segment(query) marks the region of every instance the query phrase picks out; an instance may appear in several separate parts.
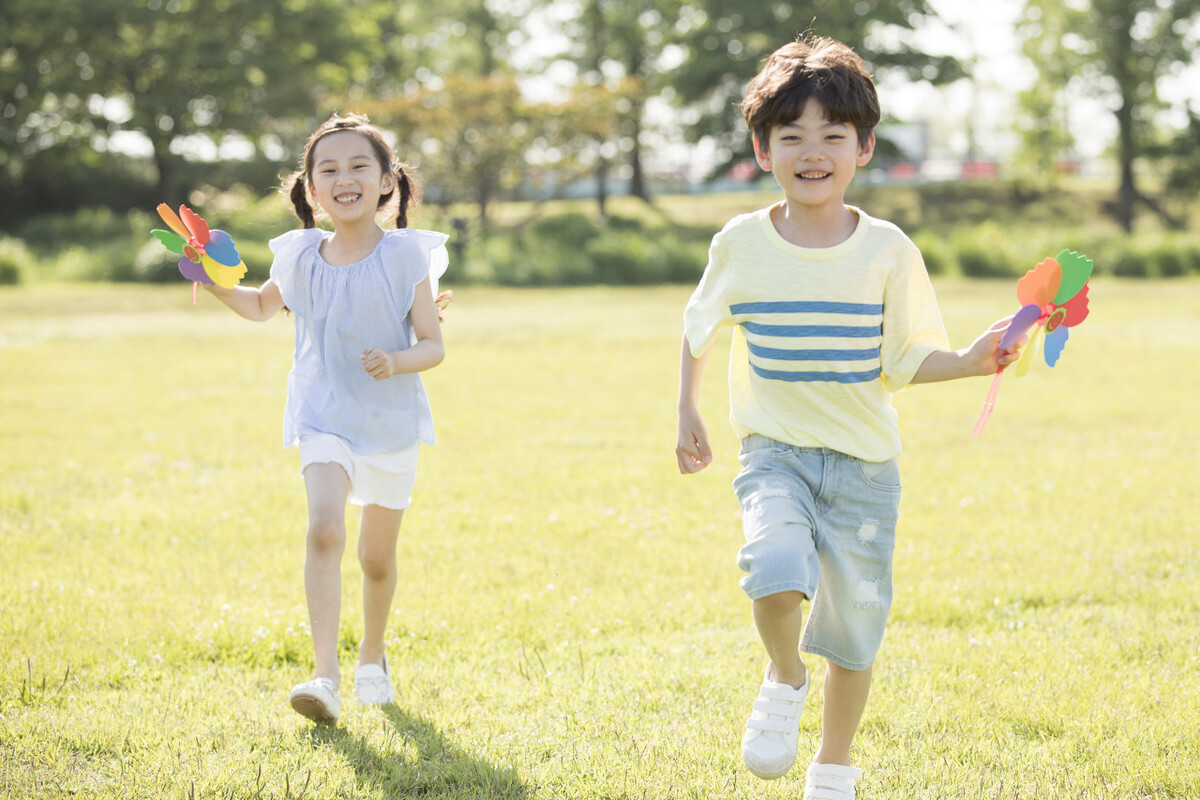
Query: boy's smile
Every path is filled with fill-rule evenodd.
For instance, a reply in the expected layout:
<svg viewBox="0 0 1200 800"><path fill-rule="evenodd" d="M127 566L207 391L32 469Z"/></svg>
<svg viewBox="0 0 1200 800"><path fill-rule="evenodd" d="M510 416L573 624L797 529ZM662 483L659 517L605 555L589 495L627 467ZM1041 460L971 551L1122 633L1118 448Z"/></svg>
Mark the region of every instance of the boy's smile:
<svg viewBox="0 0 1200 800"><path fill-rule="evenodd" d="M772 128L766 146L755 139L756 159L762 168L771 172L786 196L789 213L821 216L844 209L844 193L855 173L856 168L867 164L872 156L875 142L873 134L865 145L860 145L856 127L850 122L833 122L827 118L824 106L815 99L809 99L797 120Z"/></svg>

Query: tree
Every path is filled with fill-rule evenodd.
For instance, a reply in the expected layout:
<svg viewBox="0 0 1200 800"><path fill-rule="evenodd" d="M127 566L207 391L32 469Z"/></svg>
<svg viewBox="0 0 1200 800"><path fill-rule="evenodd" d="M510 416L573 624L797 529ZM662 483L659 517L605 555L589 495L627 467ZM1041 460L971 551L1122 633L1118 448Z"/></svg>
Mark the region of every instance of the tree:
<svg viewBox="0 0 1200 800"><path fill-rule="evenodd" d="M6 98L0 140L17 158L7 164L10 174L19 170L19 161L66 141L101 149L118 132L138 131L151 141L160 197L173 204L181 198L172 170L182 141L193 135L218 141L232 133L241 133L253 143L260 134L275 131L273 120L300 117L310 121L323 93L344 91L356 77L364 77L377 54L378 32L374 22L383 4L359 0L154 0L136 3L122 0L8 0L6 14L12 21L0 43L0 97Z"/></svg>
<svg viewBox="0 0 1200 800"><path fill-rule="evenodd" d="M1200 0L1090 0L1085 4L1068 3L1063 0L1027 0L1025 32L1028 41L1057 40L1057 46L1034 48L1035 66L1049 70L1061 58L1075 58L1081 65L1080 78L1095 94L1113 98L1118 131L1117 158L1121 178L1116 200L1116 220L1127 231L1132 231L1135 203L1142 202L1169 219L1154 200L1142 194L1136 186L1135 160L1148 152L1155 113L1162 108L1157 93L1158 80L1175 67L1193 60L1196 17L1200 12ZM1067 35L1057 36L1044 20L1065 19Z"/></svg>
<svg viewBox="0 0 1200 800"><path fill-rule="evenodd" d="M838 0L810 0L804 3L756 3L743 0L688 0L683 3L676 25L674 44L682 50L682 63L670 72L668 82L674 101L686 109L689 137L695 140L708 136L734 160L751 156L749 137L736 107L750 78L757 73L763 60L779 47L807 31L842 41L856 49L871 70L900 72L913 79L945 84L964 77L963 68L954 58L923 53L911 44L911 34L919 23L936 15L926 0L858 0L852 4Z"/></svg>

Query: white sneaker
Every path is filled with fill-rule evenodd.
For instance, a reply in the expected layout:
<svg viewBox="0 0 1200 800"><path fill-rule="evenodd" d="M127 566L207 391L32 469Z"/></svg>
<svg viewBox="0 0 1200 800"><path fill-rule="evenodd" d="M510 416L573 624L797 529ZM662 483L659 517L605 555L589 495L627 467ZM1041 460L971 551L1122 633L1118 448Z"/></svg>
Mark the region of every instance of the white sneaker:
<svg viewBox="0 0 1200 800"><path fill-rule="evenodd" d="M804 800L854 800L856 792L855 783L861 776L861 771L855 767L833 764L820 764L812 763L808 769L804 796Z"/></svg>
<svg viewBox="0 0 1200 800"><path fill-rule="evenodd" d="M331 679L319 677L310 681L299 684L292 688L289 696L291 707L300 714L319 723L333 723L338 719L340 711L340 703L336 684Z"/></svg>
<svg viewBox="0 0 1200 800"><path fill-rule="evenodd" d="M769 680L770 670L769 666L753 706L753 712L747 723L742 745L743 761L753 774L764 779L774 779L784 776L793 765L797 754L799 720L811 680L807 672L803 686L797 689L788 684Z"/></svg>
<svg viewBox="0 0 1200 800"><path fill-rule="evenodd" d="M355 688L357 697L360 703L371 705L385 705L394 702L394 691L391 680L387 658L385 653L382 667L374 664L360 664L356 667L355 676Z"/></svg>

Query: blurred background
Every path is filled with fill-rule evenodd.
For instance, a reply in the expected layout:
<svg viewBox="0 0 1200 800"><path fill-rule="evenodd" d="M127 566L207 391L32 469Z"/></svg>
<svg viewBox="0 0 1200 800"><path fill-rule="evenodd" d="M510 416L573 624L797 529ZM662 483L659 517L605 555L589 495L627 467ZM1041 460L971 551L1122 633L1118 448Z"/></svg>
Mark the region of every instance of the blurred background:
<svg viewBox="0 0 1200 800"><path fill-rule="evenodd" d="M297 224L277 189L311 131L332 112L362 111L391 133L399 156L416 166L426 190L414 225L451 232L455 258L452 281L517 285L639 284L695 281L703 269L708 239L731 215L769 204L778 190L757 168L735 103L766 55L804 31L845 41L863 56L879 85L885 116L876 157L856 179L849 200L904 227L922 248L933 274L1006 277L1067 246L1089 253L1102 273L1157 277L1200 274L1196 190L1200 177L1200 4L1195 0L815 0L800 2L720 0L227 0L6 0L0 27L0 283L179 280L173 259L149 235L157 202L187 203L236 238L254 280L264 279L271 258L265 241Z"/></svg>

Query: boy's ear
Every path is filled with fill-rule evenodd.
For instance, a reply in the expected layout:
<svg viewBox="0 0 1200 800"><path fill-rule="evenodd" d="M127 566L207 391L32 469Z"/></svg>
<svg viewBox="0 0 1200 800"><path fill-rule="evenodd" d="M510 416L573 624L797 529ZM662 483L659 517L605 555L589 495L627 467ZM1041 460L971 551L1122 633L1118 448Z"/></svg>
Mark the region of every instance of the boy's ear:
<svg viewBox="0 0 1200 800"><path fill-rule="evenodd" d="M772 168L772 164L768 145L762 143L757 135L752 135L752 142L756 160L761 169L769 172Z"/></svg>
<svg viewBox="0 0 1200 800"><path fill-rule="evenodd" d="M867 165L871 159L876 145L876 140L873 131L869 136L866 144L860 144L856 161L857 167L862 167Z"/></svg>

